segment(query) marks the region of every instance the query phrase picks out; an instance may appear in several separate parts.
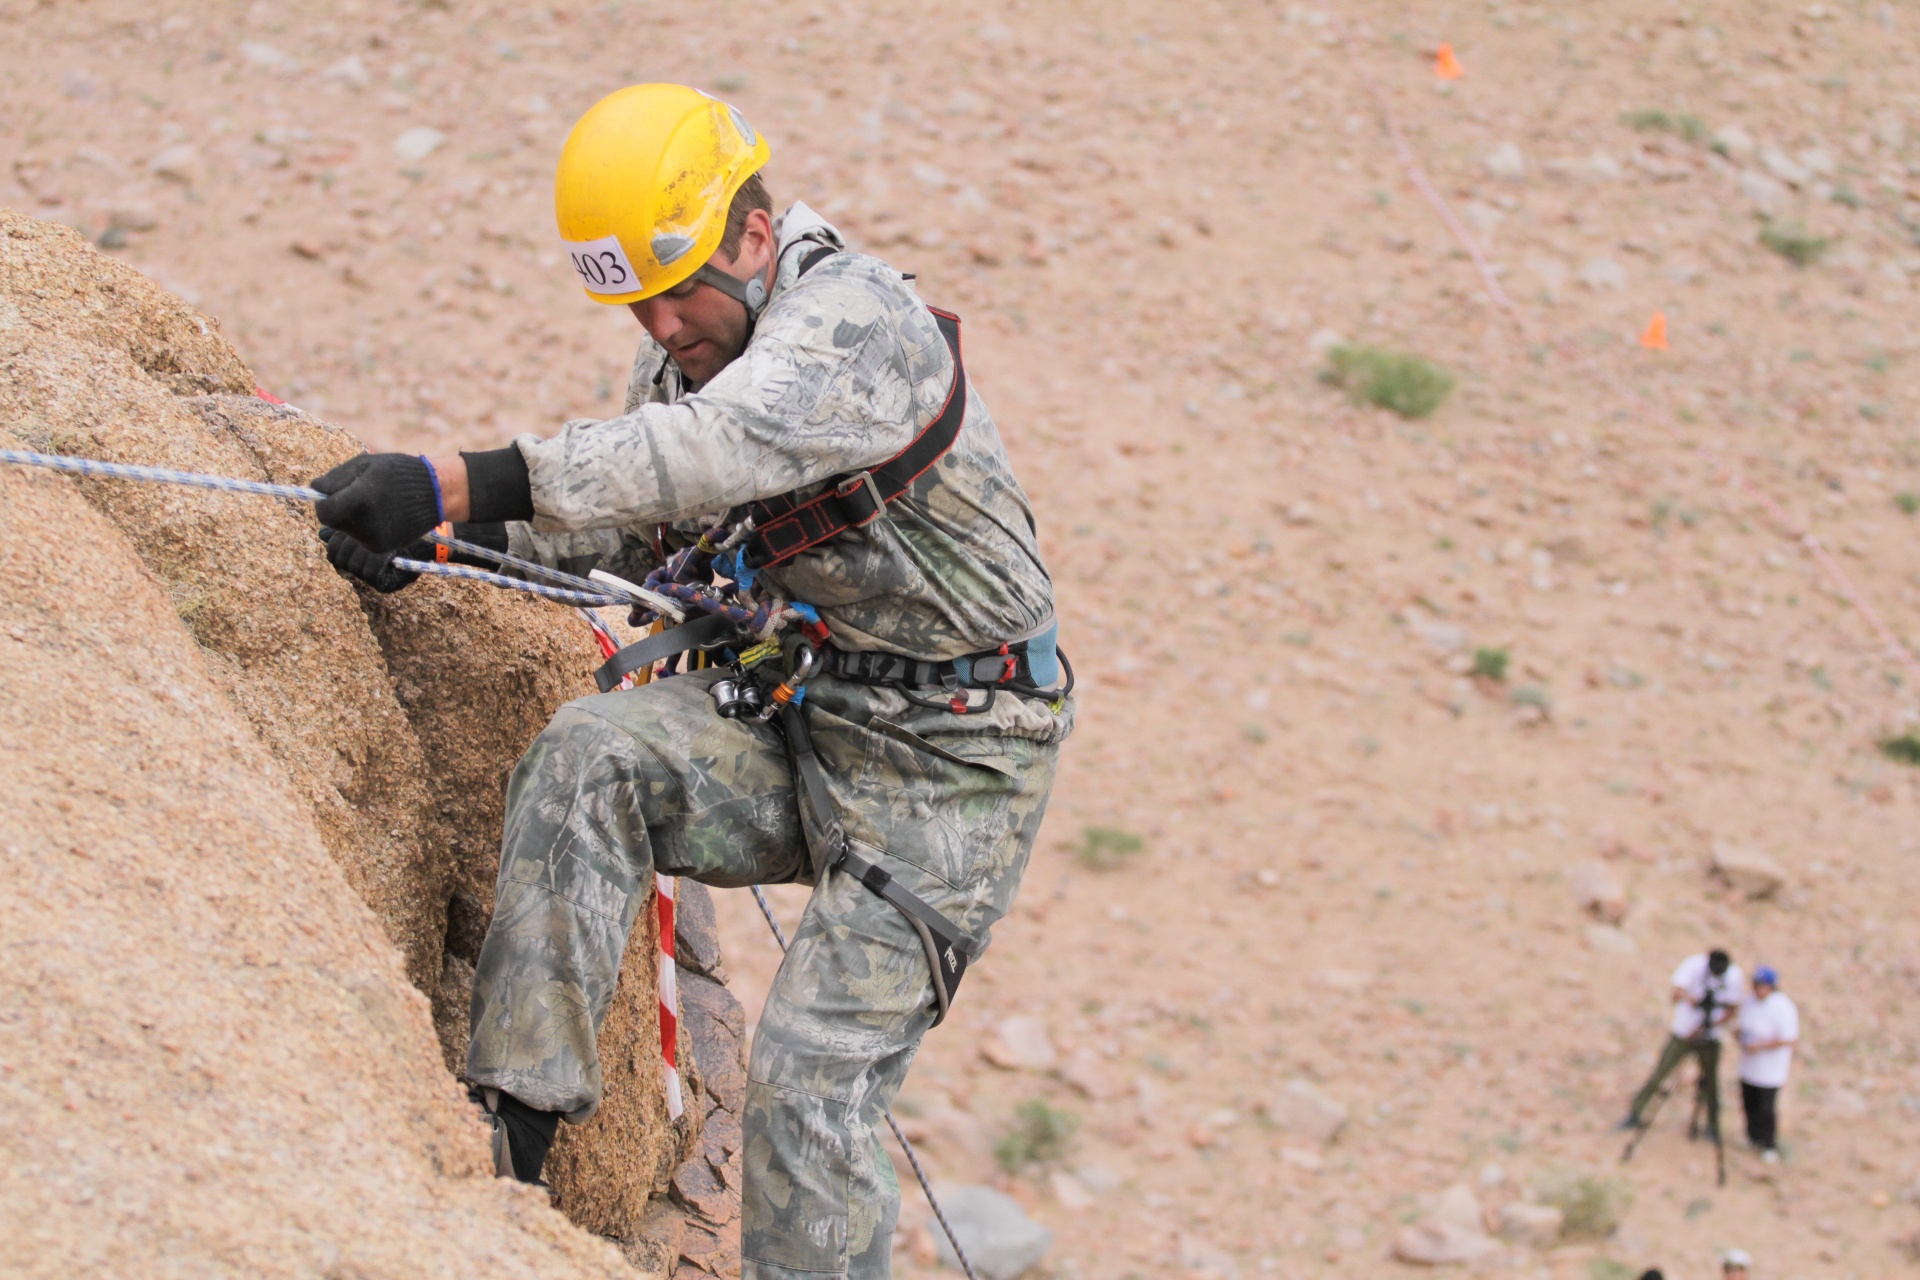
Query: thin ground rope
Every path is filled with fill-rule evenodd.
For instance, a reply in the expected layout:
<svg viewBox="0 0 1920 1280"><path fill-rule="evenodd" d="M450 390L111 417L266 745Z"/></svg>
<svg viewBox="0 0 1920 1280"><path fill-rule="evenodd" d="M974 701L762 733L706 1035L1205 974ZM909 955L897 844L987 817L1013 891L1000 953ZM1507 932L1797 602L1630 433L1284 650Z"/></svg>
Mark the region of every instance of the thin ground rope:
<svg viewBox="0 0 1920 1280"><path fill-rule="evenodd" d="M1779 505L1740 469L1711 450L1698 451L1711 467L1726 473L1730 486L1748 494L1781 528L1785 534L1800 544L1840 595L1920 687L1920 659L1897 635L1811 531L1796 527ZM1370 77L1357 76L1379 114L1406 175L1473 262L1492 301L1507 314L1523 337L1535 338L1539 330L1505 292L1477 240L1461 224L1413 154L1395 117ZM1616 393L1649 412L1651 405L1617 376L1560 338L1549 343L1566 359ZM1357 64L1349 33L1341 31L1341 45L1351 68Z"/></svg>
<svg viewBox="0 0 1920 1280"><path fill-rule="evenodd" d="M914 1174L922 1189L968 1280L979 1280L933 1191L930 1180L918 1160L916 1151L890 1110L884 1109L883 1114L907 1158ZM750 887L754 898L783 952L788 949L788 941L771 908L760 886L755 885Z"/></svg>
<svg viewBox="0 0 1920 1280"><path fill-rule="evenodd" d="M396 557L390 562L394 568L407 572L474 581L523 592L578 607L599 607L628 604L624 599L598 592L586 592L542 584L466 566L428 562Z"/></svg>
<svg viewBox="0 0 1920 1280"><path fill-rule="evenodd" d="M478 544L431 531L425 537L426 541L475 557L541 577L555 585L596 597L601 604L635 604L630 595L609 584L585 578Z"/></svg>

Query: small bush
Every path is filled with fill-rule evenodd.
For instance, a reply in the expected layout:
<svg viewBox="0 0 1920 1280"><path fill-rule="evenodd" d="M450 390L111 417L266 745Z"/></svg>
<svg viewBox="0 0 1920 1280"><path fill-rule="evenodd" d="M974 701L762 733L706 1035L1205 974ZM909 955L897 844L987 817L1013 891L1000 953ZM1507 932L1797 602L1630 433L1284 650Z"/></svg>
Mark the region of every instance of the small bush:
<svg viewBox="0 0 1920 1280"><path fill-rule="evenodd" d="M1883 740L1879 745L1882 752L1889 757L1906 764L1920 766L1920 733L1910 731L1901 735Z"/></svg>
<svg viewBox="0 0 1920 1280"><path fill-rule="evenodd" d="M1801 267L1809 266L1820 259L1831 245L1831 239L1813 234L1797 223L1778 226L1769 222L1760 231L1760 240L1763 245Z"/></svg>
<svg viewBox="0 0 1920 1280"><path fill-rule="evenodd" d="M1088 825L1083 831L1082 841L1076 852L1079 861L1091 869L1104 871L1118 869L1143 849L1144 841L1138 834L1121 828Z"/></svg>
<svg viewBox="0 0 1920 1280"><path fill-rule="evenodd" d="M1046 1164L1063 1158L1068 1152L1078 1121L1073 1114L1051 1106L1044 1099L1033 1099L1019 1105L1016 1109L1013 1126L996 1144L994 1155L1004 1170L1014 1173L1032 1164Z"/></svg>
<svg viewBox="0 0 1920 1280"><path fill-rule="evenodd" d="M1706 140L1707 130L1705 123L1699 117L1685 112L1671 113L1658 109L1644 109L1622 113L1621 121L1637 130L1646 131L1655 130L1673 133L1692 143L1698 144Z"/></svg>
<svg viewBox="0 0 1920 1280"><path fill-rule="evenodd" d="M1563 1236L1571 1240L1600 1240L1611 1234L1624 1218L1632 1202L1631 1188L1621 1180L1588 1173L1564 1171L1546 1177L1538 1188L1542 1201L1562 1210L1565 1216Z"/></svg>
<svg viewBox="0 0 1920 1280"><path fill-rule="evenodd" d="M1920 511L1920 495L1912 492L1902 492L1896 496L1894 500L1897 507L1904 513L1908 515L1913 515Z"/></svg>
<svg viewBox="0 0 1920 1280"><path fill-rule="evenodd" d="M1512 702L1517 705L1538 707L1541 711L1550 712L1552 708L1552 701L1550 693L1545 687L1538 685L1525 685L1514 690L1511 696Z"/></svg>
<svg viewBox="0 0 1920 1280"><path fill-rule="evenodd" d="M1588 1263L1587 1280L1632 1280L1637 1273L1630 1267L1616 1260L1602 1257L1593 1259Z"/></svg>
<svg viewBox="0 0 1920 1280"><path fill-rule="evenodd" d="M1357 400L1383 407L1409 420L1426 417L1442 405L1457 383L1452 374L1413 354L1368 346L1341 345L1329 350L1327 380L1343 387Z"/></svg>
<svg viewBox="0 0 1920 1280"><path fill-rule="evenodd" d="M1479 647L1474 650L1470 675L1498 682L1505 682L1510 659L1508 650L1503 647Z"/></svg>

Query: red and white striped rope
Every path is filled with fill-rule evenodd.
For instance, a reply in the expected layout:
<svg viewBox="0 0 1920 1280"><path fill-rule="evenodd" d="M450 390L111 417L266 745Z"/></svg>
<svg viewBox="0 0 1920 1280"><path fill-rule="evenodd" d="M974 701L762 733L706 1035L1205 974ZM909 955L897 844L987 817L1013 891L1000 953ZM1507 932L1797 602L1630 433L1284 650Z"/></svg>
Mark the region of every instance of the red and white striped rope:
<svg viewBox="0 0 1920 1280"><path fill-rule="evenodd" d="M660 1037L664 1085L670 1117L678 1121L684 1109L681 1078L677 1065L677 968L675 956L675 880L656 871L656 913L659 936L657 983L658 988ZM582 608L578 611L591 628L604 658L610 658L618 651L619 643L604 622L590 609ZM636 673L627 676L617 688L624 689L634 687Z"/></svg>
<svg viewBox="0 0 1920 1280"><path fill-rule="evenodd" d="M674 945L675 929L675 880L656 871L656 908L660 938L658 979L660 1036L662 1050L664 1082L670 1116L677 1121L683 1111L681 1078L677 1068L677 970Z"/></svg>

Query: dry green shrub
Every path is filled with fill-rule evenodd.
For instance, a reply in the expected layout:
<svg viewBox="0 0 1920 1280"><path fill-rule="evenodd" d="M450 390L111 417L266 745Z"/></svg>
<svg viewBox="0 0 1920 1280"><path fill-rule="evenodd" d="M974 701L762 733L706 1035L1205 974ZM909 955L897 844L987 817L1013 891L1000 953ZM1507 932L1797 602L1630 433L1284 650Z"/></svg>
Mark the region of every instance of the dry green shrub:
<svg viewBox="0 0 1920 1280"><path fill-rule="evenodd" d="M1612 1234L1620 1225L1632 1203L1632 1189L1623 1180L1586 1171L1562 1170L1547 1175L1538 1186L1540 1200L1562 1210L1564 1216L1563 1236L1570 1240L1601 1240Z"/></svg>
<svg viewBox="0 0 1920 1280"><path fill-rule="evenodd" d="M1089 826L1083 829L1082 841L1076 852L1077 859L1090 869L1102 871L1116 870L1125 865L1144 849L1144 841L1138 834L1121 828L1102 826Z"/></svg>
<svg viewBox="0 0 1920 1280"><path fill-rule="evenodd" d="M1071 1113L1052 1106L1043 1099L1036 1098L1023 1103L1016 1108L1013 1125L995 1146L996 1158L1004 1170L1011 1174L1034 1164L1045 1165L1059 1160L1067 1154L1074 1134L1078 1127L1078 1118Z"/></svg>
<svg viewBox="0 0 1920 1280"><path fill-rule="evenodd" d="M1371 346L1343 345L1329 349L1329 367L1322 377L1330 383L1344 387L1355 400L1383 407L1407 419L1424 418L1436 410L1447 398L1456 385L1455 377L1442 368L1414 354Z"/></svg>

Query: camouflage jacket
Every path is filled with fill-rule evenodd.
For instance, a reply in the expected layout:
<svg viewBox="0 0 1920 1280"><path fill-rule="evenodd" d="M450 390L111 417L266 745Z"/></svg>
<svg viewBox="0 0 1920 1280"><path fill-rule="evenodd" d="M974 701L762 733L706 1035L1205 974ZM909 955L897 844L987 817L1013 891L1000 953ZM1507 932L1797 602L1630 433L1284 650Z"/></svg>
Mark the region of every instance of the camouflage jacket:
<svg viewBox="0 0 1920 1280"><path fill-rule="evenodd" d="M734 507L797 490L810 495L834 477L878 465L898 453L944 405L955 365L928 309L901 275L874 257L843 250L801 274L800 262L815 245L845 249L840 233L800 203L779 220L779 267L769 301L743 354L698 391L689 391L660 344L645 338L632 369L624 414L608 420L571 420L550 440L524 435L515 440L528 464L536 519L508 526L514 553L579 572L595 564L636 581L658 562L654 537L662 524L681 545ZM1052 584L1038 554L1033 517L988 410L970 378L962 429L951 450L875 521L763 573L763 589L819 607L840 646L939 661L1027 637L1047 627L1053 615Z"/></svg>

